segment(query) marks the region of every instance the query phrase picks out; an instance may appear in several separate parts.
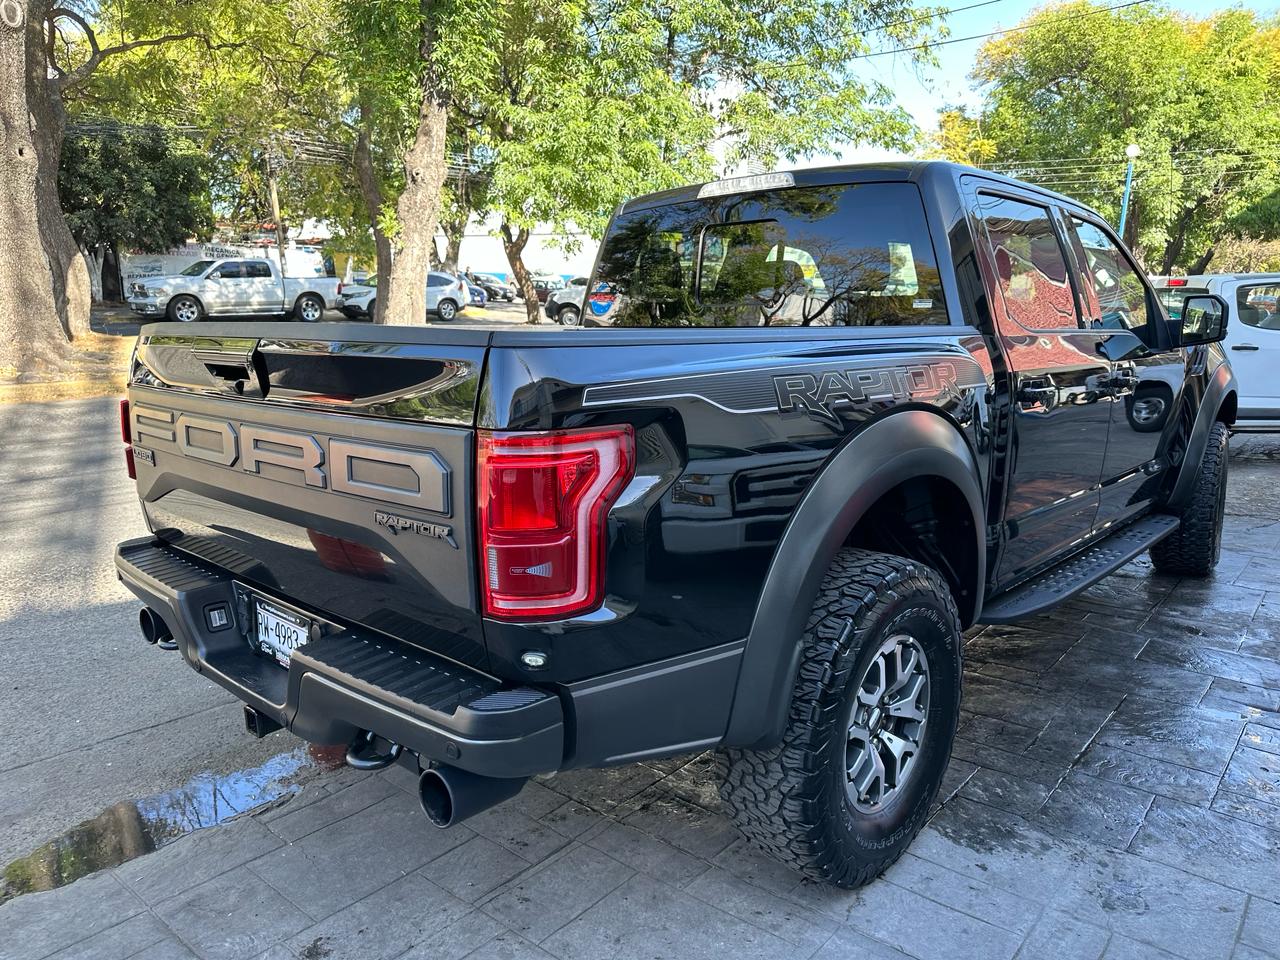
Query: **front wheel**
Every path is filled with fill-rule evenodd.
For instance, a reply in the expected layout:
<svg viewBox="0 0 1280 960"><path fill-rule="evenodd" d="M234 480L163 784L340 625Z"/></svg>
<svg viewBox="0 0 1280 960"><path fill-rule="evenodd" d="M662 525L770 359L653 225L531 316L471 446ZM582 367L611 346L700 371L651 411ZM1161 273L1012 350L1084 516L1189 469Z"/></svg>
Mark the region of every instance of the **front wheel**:
<svg viewBox="0 0 1280 960"><path fill-rule="evenodd" d="M178 295L169 302L166 312L170 320L184 323L197 321L202 318L203 312L199 301L189 295Z"/></svg>
<svg viewBox="0 0 1280 960"><path fill-rule="evenodd" d="M802 658L781 743L763 750L729 749L718 755L721 797L743 835L767 853L810 878L845 887L861 886L896 862L923 825L946 769L958 719L961 678L961 626L948 585L935 570L904 558L848 548L839 553L827 572L802 639Z"/></svg>
<svg viewBox="0 0 1280 960"><path fill-rule="evenodd" d="M580 322L580 310L575 306L567 305L561 307L557 315L558 322L562 325L569 326L577 326Z"/></svg>
<svg viewBox="0 0 1280 960"><path fill-rule="evenodd" d="M1229 460L1229 429L1225 423L1213 424L1190 498L1181 511L1179 528L1150 549L1150 554L1154 568L1160 573L1183 576L1202 577L1209 575L1219 561ZM1184 463L1183 470L1191 466Z"/></svg>
<svg viewBox="0 0 1280 960"><path fill-rule="evenodd" d="M457 316L457 306L452 300L444 299L439 302L436 312L440 320L446 322L452 321Z"/></svg>
<svg viewBox="0 0 1280 960"><path fill-rule="evenodd" d="M297 301L295 305L295 317L303 322L316 323L322 318L324 310L324 303L318 296L311 294L303 294Z"/></svg>

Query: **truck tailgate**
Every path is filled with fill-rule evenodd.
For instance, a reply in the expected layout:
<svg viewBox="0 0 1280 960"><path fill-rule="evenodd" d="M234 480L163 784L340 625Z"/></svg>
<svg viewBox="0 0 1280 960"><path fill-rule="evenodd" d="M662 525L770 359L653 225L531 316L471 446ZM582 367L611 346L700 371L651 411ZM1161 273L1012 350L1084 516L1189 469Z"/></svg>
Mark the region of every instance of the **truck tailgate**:
<svg viewBox="0 0 1280 960"><path fill-rule="evenodd" d="M383 633L483 670L487 664L477 607L472 524L472 483L475 404L488 338L486 331L385 328L354 325L207 324L199 335L177 324L149 327L141 337L129 390L131 434L140 495L153 533L178 549L230 570L237 580L269 598L277 597L332 619Z"/></svg>

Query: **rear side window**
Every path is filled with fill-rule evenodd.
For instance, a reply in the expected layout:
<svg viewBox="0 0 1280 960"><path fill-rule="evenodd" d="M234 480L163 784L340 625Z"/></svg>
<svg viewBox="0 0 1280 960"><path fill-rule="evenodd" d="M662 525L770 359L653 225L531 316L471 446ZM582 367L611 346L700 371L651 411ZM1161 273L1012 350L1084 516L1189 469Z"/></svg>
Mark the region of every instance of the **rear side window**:
<svg viewBox="0 0 1280 960"><path fill-rule="evenodd" d="M215 272L218 273L221 279L239 279L244 277L244 269L243 262L239 261L229 261L222 263Z"/></svg>
<svg viewBox="0 0 1280 960"><path fill-rule="evenodd" d="M1237 315L1240 321L1250 326L1261 329L1280 330L1280 284L1242 286L1237 293L1236 302Z"/></svg>
<svg viewBox="0 0 1280 960"><path fill-rule="evenodd" d="M1066 258L1047 208L1005 197L979 194L978 210L992 256L998 284L1006 313L1023 328L1033 331L1078 330L1079 325L1074 292L1070 283Z"/></svg>
<svg viewBox="0 0 1280 960"><path fill-rule="evenodd" d="M447 286L455 282L455 278L449 275L443 273L431 272L428 278L428 285L432 287L440 287Z"/></svg>
<svg viewBox="0 0 1280 960"><path fill-rule="evenodd" d="M252 260L244 262L244 275L249 278L270 278L272 275L269 265L264 261L256 260Z"/></svg>
<svg viewBox="0 0 1280 960"><path fill-rule="evenodd" d="M597 316L617 303L609 325L635 327L861 326L946 324L948 320L936 261L918 189L912 184L881 183L796 188L675 203L616 216L602 247L590 308Z"/></svg>
<svg viewBox="0 0 1280 960"><path fill-rule="evenodd" d="M1204 295L1208 293L1208 289L1183 287L1160 287L1155 290L1160 303L1164 306L1170 317L1176 320L1180 318L1183 302L1188 296Z"/></svg>

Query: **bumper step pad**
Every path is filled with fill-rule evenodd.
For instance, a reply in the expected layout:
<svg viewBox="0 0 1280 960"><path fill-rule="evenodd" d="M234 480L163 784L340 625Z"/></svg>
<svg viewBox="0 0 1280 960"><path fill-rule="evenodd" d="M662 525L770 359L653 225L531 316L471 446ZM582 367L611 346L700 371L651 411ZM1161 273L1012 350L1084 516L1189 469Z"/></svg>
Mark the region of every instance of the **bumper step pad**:
<svg viewBox="0 0 1280 960"><path fill-rule="evenodd" d="M514 777L554 771L563 763L563 712L559 697L535 687L505 685L497 679L399 640L369 631L335 625L314 614L324 632L295 650L287 670L251 649L241 630L207 631L202 612L209 604L223 602L237 607L237 576L201 555L190 554L155 539L125 542L117 548L116 563L122 582L166 619L188 661L210 679L303 738L320 743L348 743L359 730L371 731L430 758L488 776Z"/></svg>
<svg viewBox="0 0 1280 960"><path fill-rule="evenodd" d="M1176 530L1180 524L1177 518L1163 514L1153 514L1125 526L1023 584L995 597L984 604L980 621L989 624L1010 623L1040 614L1096 583Z"/></svg>

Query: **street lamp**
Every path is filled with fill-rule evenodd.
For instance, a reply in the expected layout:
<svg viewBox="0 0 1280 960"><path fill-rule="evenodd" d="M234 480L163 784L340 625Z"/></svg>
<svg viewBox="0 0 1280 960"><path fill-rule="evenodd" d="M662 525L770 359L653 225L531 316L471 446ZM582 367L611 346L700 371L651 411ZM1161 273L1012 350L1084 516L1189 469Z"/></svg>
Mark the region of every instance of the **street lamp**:
<svg viewBox="0 0 1280 960"><path fill-rule="evenodd" d="M1123 237L1130 199L1133 173L1135 160L1141 153L1140 147L1136 144L1131 143L1125 149L1127 161L1126 175L1119 222L1119 233Z"/></svg>

